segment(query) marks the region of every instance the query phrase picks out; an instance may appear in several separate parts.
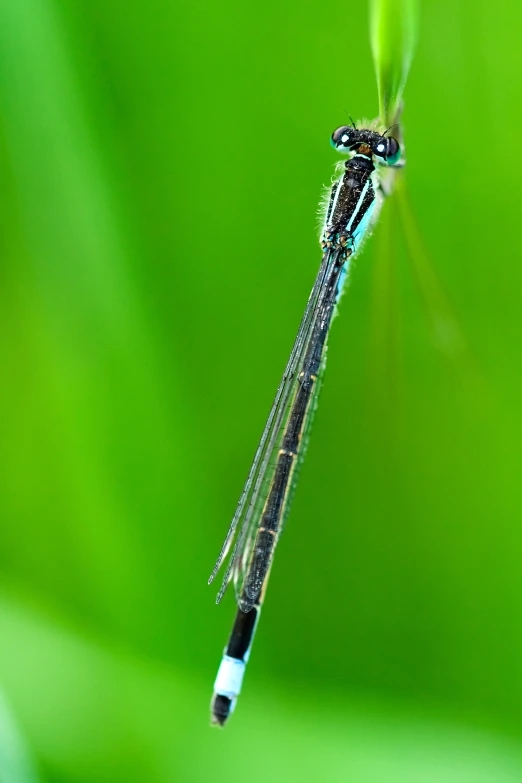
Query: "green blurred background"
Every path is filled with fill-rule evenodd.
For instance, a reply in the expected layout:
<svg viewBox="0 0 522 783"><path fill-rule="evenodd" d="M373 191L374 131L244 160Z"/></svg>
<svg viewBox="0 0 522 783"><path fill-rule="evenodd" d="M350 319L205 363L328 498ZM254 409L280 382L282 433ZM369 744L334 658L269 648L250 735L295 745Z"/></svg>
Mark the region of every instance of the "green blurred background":
<svg viewBox="0 0 522 783"><path fill-rule="evenodd" d="M331 335L328 369L307 460L279 552L243 695L225 732L208 729L208 703L234 611L231 595L218 609L206 582L238 497L320 260L315 212L322 185L329 182L336 157L328 136L347 116L375 116L377 102L365 3L219 1L1 0L0 7L0 359L2 370L0 418L0 783L192 782L210 780L352 781L356 783L501 783L522 780L521 482L520 478L522 290L520 217L522 64L519 37L522 8L515 0L422 2L419 43L406 89L407 185L422 237L470 347L453 352L434 339L392 202L358 260ZM435 286L425 274L424 293Z"/></svg>

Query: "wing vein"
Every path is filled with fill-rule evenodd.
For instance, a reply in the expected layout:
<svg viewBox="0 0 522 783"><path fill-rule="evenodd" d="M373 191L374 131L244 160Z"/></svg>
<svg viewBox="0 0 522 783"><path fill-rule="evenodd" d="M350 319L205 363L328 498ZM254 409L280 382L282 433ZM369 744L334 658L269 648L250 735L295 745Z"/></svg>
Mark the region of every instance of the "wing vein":
<svg viewBox="0 0 522 783"><path fill-rule="evenodd" d="M250 470L226 537L209 580L211 584L229 551L238 526L242 518L241 528L224 575L222 584L216 600L220 601L228 585L233 567L241 551L251 516L252 503L258 492L260 481L266 469L267 462L264 458L269 451L272 440L286 406L293 382L296 366L302 353L303 345L307 343L312 325L320 303L321 295L332 257L331 251L327 251L323 256L320 268L313 287L288 361L279 386ZM245 506L247 510L244 516Z"/></svg>

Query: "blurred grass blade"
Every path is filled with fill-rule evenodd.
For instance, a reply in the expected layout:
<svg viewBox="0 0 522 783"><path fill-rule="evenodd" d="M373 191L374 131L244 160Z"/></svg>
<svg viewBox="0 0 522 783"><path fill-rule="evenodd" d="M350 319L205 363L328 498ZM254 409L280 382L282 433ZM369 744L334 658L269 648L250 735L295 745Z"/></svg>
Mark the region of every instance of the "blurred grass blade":
<svg viewBox="0 0 522 783"><path fill-rule="evenodd" d="M8 704L0 691L0 783L38 783L39 779L25 742L20 733Z"/></svg>
<svg viewBox="0 0 522 783"><path fill-rule="evenodd" d="M384 205L381 216L373 275L368 370L369 391L368 398L372 416L380 433L389 431L382 424L383 418L395 423L400 405L401 354L400 347L400 327L397 272L397 252L396 203L394 198L389 198Z"/></svg>
<svg viewBox="0 0 522 783"><path fill-rule="evenodd" d="M180 409L189 417L190 404L176 401L181 385L169 377L174 338L162 343L154 307L146 294L149 279L141 270L141 236L128 186L127 168L118 162L119 144L96 59L88 60L89 45L80 32L82 15L48 0L17 0L12 4L0 4L0 166L7 161L1 196L13 206L1 211L2 277L0 309L0 350L6 382L0 392L3 440L0 461L0 515L6 542L2 555L33 584L71 605L75 604L122 634L138 623L135 604L158 578L148 571L144 552L150 533L139 526L143 519L169 518L165 499L177 456L171 412Z"/></svg>
<svg viewBox="0 0 522 783"><path fill-rule="evenodd" d="M473 364L465 336L442 285L426 248L409 201L404 177L399 177L396 182L395 195L408 252L407 255L412 265L415 277L427 314L436 347L454 361L460 363L466 358Z"/></svg>
<svg viewBox="0 0 522 783"><path fill-rule="evenodd" d="M379 115L383 122L388 125L395 122L400 111L402 96L412 59L417 37L418 13L417 0L370 0L370 40L376 73L379 97Z"/></svg>

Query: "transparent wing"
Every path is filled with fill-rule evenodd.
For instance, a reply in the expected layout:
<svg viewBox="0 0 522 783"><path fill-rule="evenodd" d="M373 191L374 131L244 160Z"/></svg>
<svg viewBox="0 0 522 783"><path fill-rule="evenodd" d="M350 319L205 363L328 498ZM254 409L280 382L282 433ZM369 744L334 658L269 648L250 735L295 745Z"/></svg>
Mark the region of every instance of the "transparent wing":
<svg viewBox="0 0 522 783"><path fill-rule="evenodd" d="M324 255L301 322L296 339L276 395L249 473L228 532L215 566L209 579L209 584L213 581L231 547L238 528L239 533L230 557L217 598L218 603L221 599L231 578L233 565L238 565L245 551L245 544L251 540L252 535L248 530L253 518L254 499L259 499L259 490L270 463L270 454L273 450L273 442L281 428L281 422L295 386L296 376L296 369L303 354L303 347L307 345L320 303L326 277L332 263L332 253L328 250Z"/></svg>
<svg viewBox="0 0 522 783"><path fill-rule="evenodd" d="M239 532L227 566L217 598L218 603L221 599L234 572L236 587L236 594L239 596L243 579L240 575L246 571L257 529L262 503L262 495L270 481L274 471L277 450L276 445L280 442L299 380L297 369L302 365L303 357L307 351L317 318L324 302L326 281L335 263L335 253L328 251L323 256L316 280L312 289L298 333L264 430L228 533L209 581L213 580L231 546L238 527Z"/></svg>
<svg viewBox="0 0 522 783"><path fill-rule="evenodd" d="M258 599L266 581L277 542L287 516L301 461L305 451L308 432L318 393L319 377L324 361L325 348L331 320L338 294L338 284L343 264L340 260L340 250L330 255L315 309L306 335L295 358L296 370L293 375L284 404L278 409L245 517L242 535L238 542L238 551L233 567L236 596L240 608L244 611L249 611Z"/></svg>
<svg viewBox="0 0 522 783"><path fill-rule="evenodd" d="M289 489L287 502L281 522L280 534L282 532L293 500L294 491L299 479L300 472L303 461L307 451L311 428L317 407L319 395L322 384L326 362L327 348L327 343L325 343L322 354L316 381L314 385L305 422L303 428L300 447L296 464Z"/></svg>

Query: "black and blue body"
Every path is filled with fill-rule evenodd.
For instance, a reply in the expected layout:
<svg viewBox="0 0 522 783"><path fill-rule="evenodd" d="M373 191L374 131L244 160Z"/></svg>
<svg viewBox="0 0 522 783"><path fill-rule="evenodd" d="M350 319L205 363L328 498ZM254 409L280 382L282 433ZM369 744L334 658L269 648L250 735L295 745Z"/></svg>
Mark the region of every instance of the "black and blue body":
<svg viewBox="0 0 522 783"><path fill-rule="evenodd" d="M328 332L341 294L351 258L358 249L377 215L383 197L379 181L379 166L395 166L400 156L398 141L370 129L343 126L332 134L332 143L339 151L350 155L342 174L332 185L328 195L321 237L323 257L295 342L227 536L209 582L213 580L238 532L217 600L221 599L229 582L233 577L238 607L235 623L216 678L211 706L213 724L223 725L234 708L240 689L265 593L275 549L287 518L301 463L304 456L324 369Z"/></svg>

